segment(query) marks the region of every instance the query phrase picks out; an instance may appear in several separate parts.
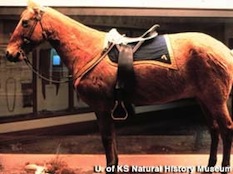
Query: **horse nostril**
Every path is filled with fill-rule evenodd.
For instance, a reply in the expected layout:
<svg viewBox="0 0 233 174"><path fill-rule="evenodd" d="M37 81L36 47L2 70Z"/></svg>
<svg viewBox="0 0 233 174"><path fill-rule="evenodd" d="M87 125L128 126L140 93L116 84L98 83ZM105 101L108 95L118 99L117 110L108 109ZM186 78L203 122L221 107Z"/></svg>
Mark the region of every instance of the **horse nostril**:
<svg viewBox="0 0 233 174"><path fill-rule="evenodd" d="M5 55L8 61L14 62L15 60L15 59L12 54L9 50L6 50ZM17 56L21 55L17 53Z"/></svg>
<svg viewBox="0 0 233 174"><path fill-rule="evenodd" d="M24 55L24 52L20 51L20 50L16 52L15 53L15 54L11 52L11 51L7 49L5 53L5 55L7 59L8 60L12 62L16 62L19 61L20 57Z"/></svg>

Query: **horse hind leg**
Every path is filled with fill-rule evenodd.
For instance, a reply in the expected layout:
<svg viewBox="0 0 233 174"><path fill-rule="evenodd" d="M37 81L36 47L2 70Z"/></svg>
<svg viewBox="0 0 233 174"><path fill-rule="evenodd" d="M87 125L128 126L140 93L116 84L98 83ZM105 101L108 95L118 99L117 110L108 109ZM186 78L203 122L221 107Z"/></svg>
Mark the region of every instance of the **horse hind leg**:
<svg viewBox="0 0 233 174"><path fill-rule="evenodd" d="M223 111L223 113L218 113L219 116L217 120L220 128L220 131L223 143L223 155L222 166L225 167L230 166L230 157L231 153L232 137L233 125L232 120L230 116L229 112L227 108L227 105L225 104L222 109Z"/></svg>
<svg viewBox="0 0 233 174"><path fill-rule="evenodd" d="M217 154L219 139L219 128L217 124L216 120L212 120L211 126L210 128L211 142L210 151L210 155L208 165L210 167L215 166L217 161Z"/></svg>
<svg viewBox="0 0 233 174"><path fill-rule="evenodd" d="M209 159L208 166L211 167L215 166L217 161L217 154L219 139L219 127L216 120L211 117L211 114L208 108L205 104L199 101L199 103L203 111L207 121L207 123L209 130L211 138L210 154Z"/></svg>
<svg viewBox="0 0 233 174"><path fill-rule="evenodd" d="M232 120L228 111L226 102L224 102L220 104L214 104L214 102L210 103L212 104L205 104L205 107L208 111L210 115L208 117L214 121L212 121L214 128L209 128L212 129L211 134L212 138L211 138L213 142L212 141L211 148L212 148L211 151L209 164L211 165L215 164L214 163L214 156L216 156L217 152L217 146L216 148L217 142L215 139L217 138L217 133L219 132L221 136L223 144L223 156L222 165L223 167L227 167L230 166L230 156L231 152L232 136L233 125ZM215 130L215 134L214 132Z"/></svg>

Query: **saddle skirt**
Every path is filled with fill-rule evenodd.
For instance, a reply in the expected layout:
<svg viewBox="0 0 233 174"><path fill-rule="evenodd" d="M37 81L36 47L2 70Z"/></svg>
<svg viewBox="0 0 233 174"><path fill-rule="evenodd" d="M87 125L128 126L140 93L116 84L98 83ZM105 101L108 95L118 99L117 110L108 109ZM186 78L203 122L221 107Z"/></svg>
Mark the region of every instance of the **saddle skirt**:
<svg viewBox="0 0 233 174"><path fill-rule="evenodd" d="M146 39L143 43L137 50L133 55L133 58L134 62L141 63L138 61L148 61L153 62L153 64L159 65L165 67L167 67L171 69L177 69L177 67L174 59L173 52L172 48L169 41L168 35L159 35L154 38L147 40ZM113 48L108 54L109 57L112 62L117 63L118 61L119 52L116 46L113 47ZM132 48L138 43L129 43L128 45L132 46Z"/></svg>

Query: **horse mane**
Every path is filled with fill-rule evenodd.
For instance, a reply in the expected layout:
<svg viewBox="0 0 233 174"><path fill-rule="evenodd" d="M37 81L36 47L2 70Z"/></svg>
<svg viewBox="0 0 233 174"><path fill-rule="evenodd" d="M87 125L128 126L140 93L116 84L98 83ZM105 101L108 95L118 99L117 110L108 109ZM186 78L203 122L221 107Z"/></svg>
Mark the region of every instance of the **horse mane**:
<svg viewBox="0 0 233 174"><path fill-rule="evenodd" d="M100 31L97 30L83 24L73 19L72 18L65 15L56 10L52 9L54 8L47 7L46 6L45 11L53 15L63 22L64 24L62 25L65 25L67 23L71 24L74 28L76 28L82 32L89 33L91 32L91 34L98 34L96 35L100 34Z"/></svg>
<svg viewBox="0 0 233 174"><path fill-rule="evenodd" d="M44 12L45 11L44 15L48 15L52 20L57 21L59 22L58 29L60 24L60 26L65 26L65 28L61 31L68 34L66 35L68 36L73 36L77 38L76 45L77 46L82 50L93 55L93 53L102 52L104 48L105 36L106 33L95 29L85 25L67 16L52 8L48 7L44 8ZM78 44L78 42L81 43L81 42L86 44ZM54 26L50 26L50 28L54 28Z"/></svg>

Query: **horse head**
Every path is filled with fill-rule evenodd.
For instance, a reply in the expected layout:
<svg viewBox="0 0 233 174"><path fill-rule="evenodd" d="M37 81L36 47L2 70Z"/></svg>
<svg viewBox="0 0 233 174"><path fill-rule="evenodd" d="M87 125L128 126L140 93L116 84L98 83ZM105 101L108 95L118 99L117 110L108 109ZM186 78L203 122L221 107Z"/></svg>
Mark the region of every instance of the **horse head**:
<svg viewBox="0 0 233 174"><path fill-rule="evenodd" d="M21 61L25 59L27 54L31 51L37 46L45 40L47 36L42 23L42 19L44 11L43 12L43 7L36 3L32 1L29 1L28 6L24 12L22 13L21 18L10 39L6 50L6 58L10 61L14 62Z"/></svg>

